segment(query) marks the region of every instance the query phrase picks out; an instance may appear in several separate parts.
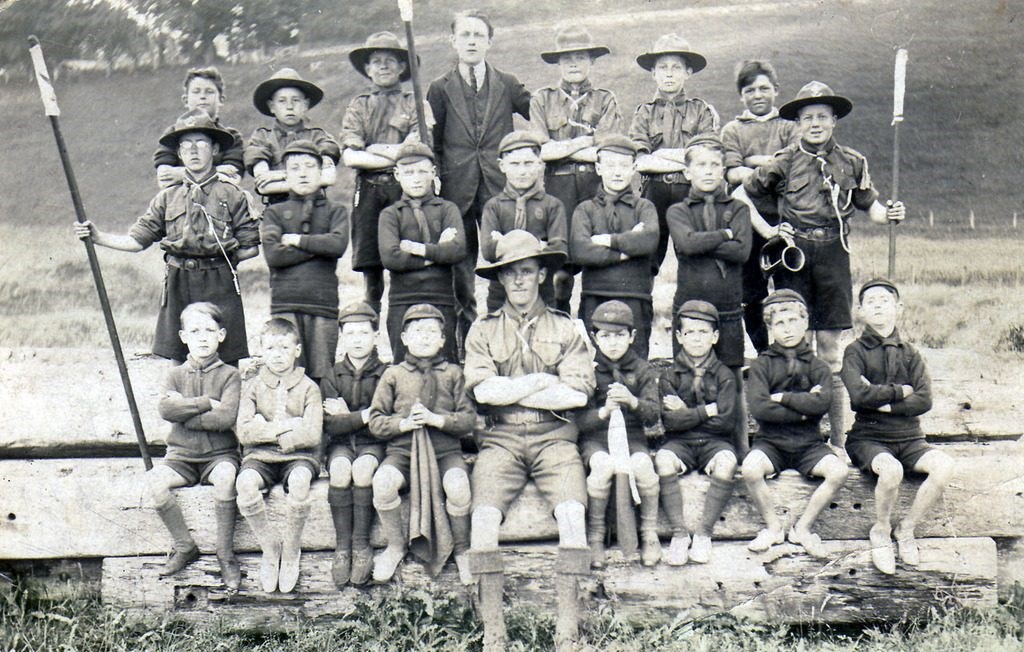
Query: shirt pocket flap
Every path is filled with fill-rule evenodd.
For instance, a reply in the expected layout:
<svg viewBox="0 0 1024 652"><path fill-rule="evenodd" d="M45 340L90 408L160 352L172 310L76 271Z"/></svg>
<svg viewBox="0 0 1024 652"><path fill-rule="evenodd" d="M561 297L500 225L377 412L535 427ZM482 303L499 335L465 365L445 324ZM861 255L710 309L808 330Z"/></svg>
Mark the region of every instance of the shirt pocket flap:
<svg viewBox="0 0 1024 652"><path fill-rule="evenodd" d="M785 192L790 193L797 193L803 190L809 183L809 178L802 175L788 179L785 188Z"/></svg>
<svg viewBox="0 0 1024 652"><path fill-rule="evenodd" d="M559 363L563 356L563 351L564 347L562 342L554 339L547 338L535 337L531 343L531 348L536 355L540 358L544 365L550 367L554 367Z"/></svg>
<svg viewBox="0 0 1024 652"><path fill-rule="evenodd" d="M395 111L392 115L387 124L391 127L403 133L404 134L411 130L414 119L412 115L405 111Z"/></svg>

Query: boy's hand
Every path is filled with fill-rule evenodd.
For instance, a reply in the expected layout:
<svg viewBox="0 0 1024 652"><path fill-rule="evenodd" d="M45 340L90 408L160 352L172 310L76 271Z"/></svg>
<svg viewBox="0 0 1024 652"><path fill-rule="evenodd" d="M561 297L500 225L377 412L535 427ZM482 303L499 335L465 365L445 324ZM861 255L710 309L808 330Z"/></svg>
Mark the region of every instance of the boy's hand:
<svg viewBox="0 0 1024 652"><path fill-rule="evenodd" d="M787 222L781 222L778 226L772 227L771 238L784 236L791 237L794 235L795 231L793 226Z"/></svg>
<svg viewBox="0 0 1024 652"><path fill-rule="evenodd" d="M751 155L744 158L743 165L750 168L755 168L760 167L769 163L774 159L774 155Z"/></svg>
<svg viewBox="0 0 1024 652"><path fill-rule="evenodd" d="M732 229L727 227L727 228L723 229L726 239L731 240L735 237L734 236Z"/></svg>
<svg viewBox="0 0 1024 652"><path fill-rule="evenodd" d="M783 392L778 392L770 394L770 399L772 402L781 403L783 396Z"/></svg>
<svg viewBox="0 0 1024 652"><path fill-rule="evenodd" d="M639 222L631 228L631 232L637 233L641 232L645 229L645 225L643 222Z"/></svg>
<svg viewBox="0 0 1024 652"><path fill-rule="evenodd" d="M299 234L289 233L282 235L280 241L282 245L287 246L294 247L298 247L300 243L301 235Z"/></svg>
<svg viewBox="0 0 1024 652"><path fill-rule="evenodd" d="M499 240L502 236L503 234L497 230L493 230L490 234L490 238L495 241Z"/></svg>
<svg viewBox="0 0 1024 652"><path fill-rule="evenodd" d="M414 256L425 257L425 244L416 242L409 240L401 240L399 245L401 251Z"/></svg>
<svg viewBox="0 0 1024 652"><path fill-rule="evenodd" d="M399 430L404 433L406 432L410 432L420 427L410 417L406 417L399 422Z"/></svg>
<svg viewBox="0 0 1024 652"><path fill-rule="evenodd" d="M439 237L438 242L442 244L450 241L454 241L456 237L458 232L456 228L452 227L448 227L443 230Z"/></svg>
<svg viewBox="0 0 1024 652"><path fill-rule="evenodd" d="M83 222L75 222L73 226L74 232L77 238L81 240L91 239L95 239L97 232L98 232L95 226L89 221L87 220Z"/></svg>
<svg viewBox="0 0 1024 652"><path fill-rule="evenodd" d="M914 388L910 385L904 384L902 387L903 399L909 398L914 392Z"/></svg>
<svg viewBox="0 0 1024 652"><path fill-rule="evenodd" d="M295 435L291 430L286 431L278 436L278 447L285 453L290 453L297 449L294 441Z"/></svg>
<svg viewBox="0 0 1024 652"><path fill-rule="evenodd" d="M688 407L683 400L677 395L668 395L663 398L663 405L666 409L675 411L685 409Z"/></svg>
<svg viewBox="0 0 1024 652"><path fill-rule="evenodd" d="M165 398L171 400L180 400L184 397L182 394L174 390L170 390L165 394Z"/></svg>
<svg viewBox="0 0 1024 652"><path fill-rule="evenodd" d="M285 181L286 177L284 171L274 171L272 170L259 175L255 179L255 186L257 191L261 192L265 190L267 186L273 183Z"/></svg>
<svg viewBox="0 0 1024 652"><path fill-rule="evenodd" d="M241 182L241 177L237 169L234 165L226 164L221 164L216 167L217 175L220 180L237 185Z"/></svg>
<svg viewBox="0 0 1024 652"><path fill-rule="evenodd" d="M212 399L209 399L211 407L211 409L215 409L219 408L222 404L220 400L214 399L210 398Z"/></svg>
<svg viewBox="0 0 1024 652"><path fill-rule="evenodd" d="M705 406L705 410L709 418L713 418L719 416L719 411L716 403L710 403Z"/></svg>
<svg viewBox="0 0 1024 652"><path fill-rule="evenodd" d="M594 245L609 248L611 247L611 234L597 234L591 236L591 240Z"/></svg>
<svg viewBox="0 0 1024 652"><path fill-rule="evenodd" d="M890 404L881 405L878 409L879 412L887 413L891 413L892 409L892 407Z"/></svg>
<svg viewBox="0 0 1024 652"><path fill-rule="evenodd" d="M900 222L904 220L906 216L905 210L905 206L902 201L894 201L890 200L886 202L886 217L889 221Z"/></svg>
<svg viewBox="0 0 1024 652"><path fill-rule="evenodd" d="M821 385L814 385L809 391L809 393L816 394L820 394L822 390L823 389Z"/></svg>
<svg viewBox="0 0 1024 652"><path fill-rule="evenodd" d="M871 385L871 382L863 375L861 375L859 379L862 384L869 386Z"/></svg>
<svg viewBox="0 0 1024 652"><path fill-rule="evenodd" d="M185 175L184 167L179 167L167 165L160 165L157 171L157 179L159 188L165 188L182 183ZM234 170L233 166L227 166Z"/></svg>
<svg viewBox="0 0 1024 652"><path fill-rule="evenodd" d="M364 424L368 423L370 418L370 409L371 408L367 407L360 412L361 417Z"/></svg>
<svg viewBox="0 0 1024 652"><path fill-rule="evenodd" d="M349 413L350 411L344 399L339 397L340 398L328 398L323 401L323 406L324 412L332 416Z"/></svg>
<svg viewBox="0 0 1024 652"><path fill-rule="evenodd" d="M613 401L618 405L627 407L633 411L638 407L639 402L636 396L632 394L626 386L616 382L609 385L607 397L609 401Z"/></svg>
<svg viewBox="0 0 1024 652"><path fill-rule="evenodd" d="M412 406L410 413L410 417L419 424L436 428L440 428L444 426L444 417L431 411L418 402Z"/></svg>

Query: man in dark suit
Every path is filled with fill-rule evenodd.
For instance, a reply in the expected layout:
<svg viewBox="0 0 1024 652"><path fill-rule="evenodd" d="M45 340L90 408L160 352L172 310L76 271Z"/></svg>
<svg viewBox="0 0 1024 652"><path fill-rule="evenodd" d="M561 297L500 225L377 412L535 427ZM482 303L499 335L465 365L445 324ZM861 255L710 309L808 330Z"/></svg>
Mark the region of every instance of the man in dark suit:
<svg viewBox="0 0 1024 652"><path fill-rule="evenodd" d="M530 93L515 76L500 71L484 62L495 31L488 17L476 10L456 13L451 25L451 41L458 57L457 67L431 83L427 95L435 120L433 140L441 179L441 196L457 205L462 214L469 256L455 268L454 287L459 310L459 335L461 341L477 314L474 287L474 269L477 262L479 245L477 229L483 205L504 188L505 178L498 166L498 150L501 138L513 130L513 112L529 120Z"/></svg>

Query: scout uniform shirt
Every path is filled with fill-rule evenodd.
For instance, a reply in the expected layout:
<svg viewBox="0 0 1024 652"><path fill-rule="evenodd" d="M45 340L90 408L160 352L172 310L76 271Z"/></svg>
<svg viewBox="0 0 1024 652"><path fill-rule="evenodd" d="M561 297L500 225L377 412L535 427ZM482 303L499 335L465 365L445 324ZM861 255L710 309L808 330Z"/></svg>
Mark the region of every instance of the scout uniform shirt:
<svg viewBox="0 0 1024 652"><path fill-rule="evenodd" d="M662 417L666 438L687 441L706 439L722 439L732 441L736 408L737 393L734 373L719 361L713 350L700 366L696 367L683 350L674 359L672 366L663 372L660 381L660 396L676 395L681 398L687 406L679 410L662 409ZM718 415L710 418L705 408L710 403L717 403Z"/></svg>
<svg viewBox="0 0 1024 652"><path fill-rule="evenodd" d="M353 443L357 446L377 443L369 431L368 424L363 422L361 412L371 405L373 395L379 380L386 368L374 349L361 367L357 370L347 355L335 365L333 374L324 377L319 383L323 399L343 398L350 412L334 415L324 413L324 423L325 431L333 444L349 445Z"/></svg>
<svg viewBox="0 0 1024 652"><path fill-rule="evenodd" d="M750 413L759 423L758 438L797 444L810 444L824 440L819 428L822 416L828 412L832 394L832 375L829 365L813 354L811 344L806 340L796 347L788 349L773 343L752 363L749 370L748 393ZM779 403L771 400L771 394L782 392L782 399ZM813 386L820 386L820 392L810 393Z"/></svg>
<svg viewBox="0 0 1024 652"><path fill-rule="evenodd" d="M856 208L867 211L878 196L869 176L867 162L863 155L830 139L818 150L809 148L802 142L790 145L776 154L772 162L757 169L743 185L752 198L775 194L777 198L779 214L782 220L799 229L827 228L839 231L838 219L847 220Z"/></svg>
<svg viewBox="0 0 1024 652"><path fill-rule="evenodd" d="M339 138L342 149L364 150L372 144L400 144L409 140L418 138L417 114L414 95L411 91L403 91L400 87L382 88L374 86L373 90L358 95L351 100L344 114Z"/></svg>
<svg viewBox="0 0 1024 652"><path fill-rule="evenodd" d="M690 138L701 133L719 133L719 116L711 105L699 98L686 98L684 90L670 98L658 90L653 100L639 105L634 115L628 135L640 152L650 153L663 148L682 149Z"/></svg>
<svg viewBox="0 0 1024 652"><path fill-rule="evenodd" d="M304 118L295 128L287 128L275 119L271 127L259 127L253 132L245 149L244 160L247 171L252 174L254 166L260 161L266 161L272 171L282 169L282 159L284 151L290 143L300 140L310 140L315 144L321 155L330 158L336 165L340 159L340 147L332 136L322 128L309 126Z"/></svg>
<svg viewBox="0 0 1024 652"><path fill-rule="evenodd" d="M497 239L491 237L491 233L495 231L505 234L514 229L527 231L546 244L545 250L568 252L567 231L567 222L564 205L557 198L545 193L542 182L538 181L534 188L527 190L520 195L519 191L506 186L504 190L487 202L483 210L480 228L481 254L487 262L496 262Z"/></svg>
<svg viewBox="0 0 1024 652"><path fill-rule="evenodd" d="M616 382L621 383L639 400L636 410L625 407L621 408L625 423L630 450L647 450L647 440L644 428L655 425L659 419L661 404L659 392L659 375L631 347L620 360L613 361L598 350L595 355L596 391L587 408L576 412L576 421L580 429L582 441L594 441L607 449L609 420L600 418L598 411L606 404L609 385Z"/></svg>
<svg viewBox="0 0 1024 652"><path fill-rule="evenodd" d="M296 367L281 377L264 367L243 386L236 429L238 439L243 444L243 458L271 463L308 460L318 471L322 454L323 411L320 392L315 382L307 377L302 367ZM301 417L301 425L293 430L278 436L278 441L268 443L265 432L269 423L293 418ZM287 438L288 444L286 453L280 442L280 438Z"/></svg>
<svg viewBox="0 0 1024 652"><path fill-rule="evenodd" d="M173 424L167 439L167 452L164 458L186 461L204 461L219 455L238 455L238 443L234 431L239 405L241 382L239 370L226 364L216 356L202 364L190 355L182 365L173 367L167 374L158 406L160 416ZM171 398L166 395L170 392L180 393L180 398ZM212 407L211 399L221 402L217 408Z"/></svg>
<svg viewBox="0 0 1024 652"><path fill-rule="evenodd" d="M594 87L588 80L575 87L567 83L541 88L533 94L530 107L530 126L540 137L542 143L552 140L562 141L584 136L595 136L608 133L620 133L622 129L622 120L614 94L610 91ZM575 166L580 164L568 159L547 162L547 174L557 174L561 165ZM594 164L585 164L592 172Z"/></svg>

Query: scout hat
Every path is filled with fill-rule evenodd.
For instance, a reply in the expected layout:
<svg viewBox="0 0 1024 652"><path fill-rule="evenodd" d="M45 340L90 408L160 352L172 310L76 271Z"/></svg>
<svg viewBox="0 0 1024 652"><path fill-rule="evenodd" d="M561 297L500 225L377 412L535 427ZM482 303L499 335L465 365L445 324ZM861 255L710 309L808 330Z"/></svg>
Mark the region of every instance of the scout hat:
<svg viewBox="0 0 1024 652"><path fill-rule="evenodd" d="M870 289L876 287L882 287L893 293L898 300L900 296L899 290L893 282L883 277L877 277L869 280L863 284L858 293L858 301L862 303L865 292Z"/></svg>
<svg viewBox="0 0 1024 652"><path fill-rule="evenodd" d="M677 313L676 318L677 322L684 318L696 319L712 323L716 329L719 323L719 314L715 306L706 301L700 300L688 300L682 305Z"/></svg>
<svg viewBox="0 0 1024 652"><path fill-rule="evenodd" d="M794 99L779 107L779 115L784 119L792 121L797 120L798 110L805 106L817 104L825 104L832 107L837 119L845 117L852 110L853 104L848 98L838 95L827 85L818 81L811 81L801 88Z"/></svg>
<svg viewBox="0 0 1024 652"><path fill-rule="evenodd" d="M669 54L680 55L695 74L706 67L706 60L704 56L692 51L687 39L674 33L660 36L650 50L638 56L636 60L639 65L646 70L652 70L658 57Z"/></svg>
<svg viewBox="0 0 1024 652"><path fill-rule="evenodd" d="M559 63L561 55L576 52L587 52L593 59L610 53L610 49L602 45L595 45L592 35L584 28L577 26L567 26L559 31L555 39L555 50L542 52L540 56L545 63L554 64Z"/></svg>
<svg viewBox="0 0 1024 652"><path fill-rule="evenodd" d="M544 249L540 241L530 232L519 229L514 229L501 236L496 245L497 260L493 263L477 267L476 274L487 279L497 279L500 269L515 262L532 258L537 258L541 265L546 267L550 270L558 267L566 260L566 254L563 252Z"/></svg>
<svg viewBox="0 0 1024 652"><path fill-rule="evenodd" d="M632 330L634 326L634 318L632 310L624 302L617 300L611 300L600 304L595 310L591 318L592 330L604 330L613 331Z"/></svg>
<svg viewBox="0 0 1024 652"><path fill-rule="evenodd" d="M234 137L231 133L219 126L205 110L199 108L195 108L179 116L173 126L169 127L159 139L159 143L164 146L173 149L177 148L180 139L185 133L198 132L206 134L214 142L220 145L222 150L231 146L234 141Z"/></svg>
<svg viewBox="0 0 1024 652"><path fill-rule="evenodd" d="M401 163L411 163L425 159L433 162L435 159L433 151L430 147L423 143L418 141L411 141L402 144L397 153L395 160L396 164Z"/></svg>
<svg viewBox="0 0 1024 652"><path fill-rule="evenodd" d="M368 303L361 301L358 301L347 304L339 309L338 324L370 321L375 327L379 318L377 313Z"/></svg>
<svg viewBox="0 0 1024 652"><path fill-rule="evenodd" d="M622 134L614 133L609 133L598 137L596 142L597 152L599 153L606 150L629 156L636 156L636 147L634 142L628 137Z"/></svg>
<svg viewBox="0 0 1024 652"><path fill-rule="evenodd" d="M400 61L404 62L406 66L404 71L400 76L400 81L408 81L411 77L411 73L408 48L404 47L396 35L388 31L382 31L369 36L362 47L356 48L349 53L349 59L354 68L365 77L369 77L366 71L366 66L372 53L376 51L385 51L396 55Z"/></svg>
<svg viewBox="0 0 1024 652"><path fill-rule="evenodd" d="M321 160L321 152L311 140L307 139L300 139L288 144L282 154L282 161L289 155L294 154L305 154L315 157L318 161Z"/></svg>
<svg viewBox="0 0 1024 652"><path fill-rule="evenodd" d="M498 151L499 157L508 152L527 147L539 149L541 145L540 139L535 132L528 130L516 130L505 135L500 141Z"/></svg>
<svg viewBox="0 0 1024 652"><path fill-rule="evenodd" d="M274 73L270 78L261 82L253 92L253 104L260 113L269 116L273 115L268 106L268 102L272 99L274 93L279 89L289 87L298 89L306 95L310 109L315 106L323 99L323 90L313 83L304 79L293 68L284 68Z"/></svg>
<svg viewBox="0 0 1024 652"><path fill-rule="evenodd" d="M785 288L774 291L762 301L762 305L765 309L770 305L786 303L798 303L806 307L806 301L799 293L791 289Z"/></svg>
<svg viewBox="0 0 1024 652"><path fill-rule="evenodd" d="M404 314L402 321L403 329L408 322L423 319L436 319L444 324L445 320L443 314L435 306L428 304L415 304L408 308Z"/></svg>

